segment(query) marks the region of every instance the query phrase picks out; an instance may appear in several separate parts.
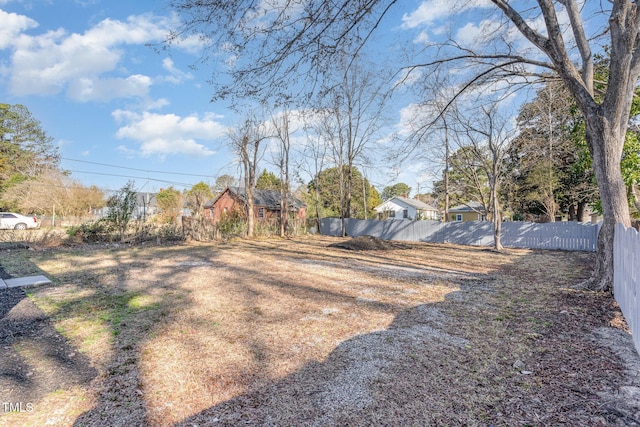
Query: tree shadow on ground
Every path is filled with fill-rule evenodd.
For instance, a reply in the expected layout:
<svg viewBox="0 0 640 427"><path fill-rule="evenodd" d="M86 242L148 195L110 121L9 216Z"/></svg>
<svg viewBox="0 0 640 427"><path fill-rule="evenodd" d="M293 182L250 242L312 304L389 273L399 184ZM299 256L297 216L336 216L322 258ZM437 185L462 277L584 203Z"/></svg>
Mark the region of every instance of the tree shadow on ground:
<svg viewBox="0 0 640 427"><path fill-rule="evenodd" d="M3 402L22 403L23 407L28 403L34 404L46 395L60 389L66 389L89 382L97 375L97 371L92 367L88 358L81 353L65 338L56 331L47 315L28 299L24 290L19 287L0 291L0 346L2 353L0 360L0 394ZM0 268L5 278L11 277Z"/></svg>
<svg viewBox="0 0 640 427"><path fill-rule="evenodd" d="M53 419L64 424L124 426L143 424L146 416L146 402L140 391L141 381L138 368L140 347L153 332L159 321L172 309L188 302L188 296L175 291L170 283L142 283L124 272L136 268L139 261L129 258L126 251L115 251L113 257L118 268L106 268L95 263L91 256L81 251L83 256L76 264L79 281L65 284L66 277L49 276L62 283L43 286L33 290L34 298L51 306L45 314L20 287L0 292L0 348L4 349L0 364L0 396L3 402L18 402L33 404L26 411L34 414L15 414L12 420L32 425ZM91 334L80 338L86 343L103 335L107 337L108 347L103 349L111 357L93 367L91 359L76 348L54 328L53 323L57 317L73 320L79 329L96 327L98 329L81 331ZM55 402L46 401L55 393L71 391L76 385L86 392L82 398L96 397L93 406L74 420L67 407L59 414ZM167 291L164 299L144 305L139 304L151 292L164 287ZM168 278L175 273L168 268L157 272L160 278ZM42 271L32 264L32 271ZM48 297L55 293L55 300ZM9 279L4 270L0 270Z"/></svg>
<svg viewBox="0 0 640 427"><path fill-rule="evenodd" d="M614 311L610 297L560 288L563 277L545 272L545 265L538 274L550 276L547 282L523 277L520 265L506 267L490 275L481 275L458 282L460 290L448 293L444 301L420 305L400 312L386 329L355 336L342 342L323 361L311 361L285 378L264 384L182 420L176 426L298 425L321 426L420 425L636 425L639 407L619 397L612 401L610 391L627 384L621 362L610 350L595 342L592 330L608 323ZM556 258L561 262L567 254L533 254L534 264ZM509 282L503 282L502 275L509 275Z"/></svg>

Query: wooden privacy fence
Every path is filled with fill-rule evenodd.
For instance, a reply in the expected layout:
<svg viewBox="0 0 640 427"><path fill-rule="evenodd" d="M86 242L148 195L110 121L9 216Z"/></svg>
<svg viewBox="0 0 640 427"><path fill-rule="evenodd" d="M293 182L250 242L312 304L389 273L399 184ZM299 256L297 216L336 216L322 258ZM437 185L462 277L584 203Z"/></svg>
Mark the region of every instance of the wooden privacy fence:
<svg viewBox="0 0 640 427"><path fill-rule="evenodd" d="M617 224L615 232L614 251L614 296L619 305L632 333L634 343L637 351L640 352L640 238L640 234L633 228L626 229L622 224Z"/></svg>
<svg viewBox="0 0 640 427"><path fill-rule="evenodd" d="M397 220L369 220L345 219L346 235L353 237L364 235L369 235L388 240L394 240L439 243L450 243L477 246L493 246L493 223L485 221L450 222ZM555 249L577 251L596 251L598 234L601 225L572 222L542 223L515 222L502 222L501 243L506 247L540 249ZM319 231L324 235L341 236L341 220L337 218L322 218Z"/></svg>

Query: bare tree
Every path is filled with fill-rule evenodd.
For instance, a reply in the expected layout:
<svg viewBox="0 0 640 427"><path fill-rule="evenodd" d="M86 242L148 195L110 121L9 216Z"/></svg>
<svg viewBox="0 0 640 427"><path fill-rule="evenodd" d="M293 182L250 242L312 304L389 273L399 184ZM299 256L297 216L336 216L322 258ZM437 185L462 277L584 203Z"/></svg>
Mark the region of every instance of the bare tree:
<svg viewBox="0 0 640 427"><path fill-rule="evenodd" d="M537 7L523 4L519 11L507 0L490 0L503 13L505 32L497 31L492 43L481 42L481 46L490 46L492 50L462 46L453 41L436 47L440 53L448 49L453 52L422 64L416 64L415 68L433 67L440 68L463 63L478 70L460 87L459 93L478 84L505 79L525 84L548 79L550 72L561 80L574 98L585 119L587 144L593 159L594 169L600 192L604 219L598 242L598 255L592 277L583 283L583 287L595 290L611 290L613 282L613 247L615 224L620 223L630 227L629 209L620 167L620 160L635 88L640 74L640 46L636 41L640 34L640 11L637 3L626 0L613 0L609 10L601 12L609 14L608 25L599 33L587 34L581 13L590 13L585 9L581 10L576 0L553 1L537 0ZM603 94L596 96L594 82L594 57L592 48L602 41L603 33L609 37L611 60L609 64L609 81ZM517 30L537 49L523 54L503 35L511 29ZM565 33L559 19L559 13L567 13L569 32ZM532 26L531 22L544 23L544 30L538 30ZM536 56L541 52L547 57L546 61ZM575 61L574 52L580 60Z"/></svg>
<svg viewBox="0 0 640 427"><path fill-rule="evenodd" d="M493 58L493 68L512 73L516 64L534 65L557 73L574 98L585 119L587 144L591 153L602 204L604 219L598 242L598 257L592 278L582 285L595 290L611 290L613 282L613 248L615 224L620 223L630 227L630 217L626 191L621 172L620 163L632 100L640 72L640 45L637 41L640 34L640 11L637 2L626 0L612 0L607 31L610 38L611 54L609 68L609 80L601 104L594 95L594 60L591 42L598 42L587 35L577 0L566 0L555 2L548 0L537 0L539 15L543 20L546 34L531 27L528 17L530 9L516 10L507 0L492 0L514 27L536 47L547 56L549 62L538 61L533 57L525 58L512 54ZM561 10L568 15L571 32L580 57L577 63L571 53L570 37L564 34L558 16Z"/></svg>
<svg viewBox="0 0 640 427"><path fill-rule="evenodd" d="M230 1L226 0L170 0L169 4L182 18L182 22L167 38L168 45L180 43L184 39L191 36L206 42L202 62L216 61L220 62L219 70L225 70L231 74L232 79L211 79L215 89L215 98L238 97L282 100L290 97L292 84L308 90L300 93L301 98L308 100L312 92L321 90L319 79L326 73L331 74L339 57L346 51L356 53L370 38L387 12L397 0L372 0L337 2L313 1L309 0L280 2L245 0Z"/></svg>
<svg viewBox="0 0 640 427"><path fill-rule="evenodd" d="M416 106L413 113L411 131L406 137L399 153L391 153L392 157L399 155L402 160L409 158L422 158L439 168L442 167L443 183L443 199L444 208L442 218L444 222L448 221L448 214L451 194L450 185L451 149L455 142L452 135L454 131L453 124L457 121L460 114L457 100L454 100L456 93L454 86L447 75L436 74L422 90L420 96L425 100ZM469 169L469 173L473 174L476 169Z"/></svg>
<svg viewBox="0 0 640 427"><path fill-rule="evenodd" d="M320 180L321 173L324 169L327 159L328 143L322 136L322 130L321 121L318 113L308 112L303 117L304 122L305 144L298 150L296 158L296 170L306 172L309 176L313 177L312 185L314 192L314 207L317 231L320 231L320 219L321 187L323 184ZM298 171L298 180L303 180Z"/></svg>
<svg viewBox="0 0 640 427"><path fill-rule="evenodd" d="M610 290L613 282L613 244L615 223L630 225L629 206L620 168L620 160L634 91L640 72L640 7L637 1L617 0L599 3L602 14L597 14L577 0L538 0L534 3L491 0L499 17L503 17L502 26L487 33L487 40L467 46L453 39L420 51L421 58L434 51L434 57L422 61L416 56L410 67L430 70L454 65L474 72L458 86L460 93L480 83L505 79L513 83L529 84L552 72L560 78L569 90L585 118L587 141L591 153L602 202L604 221L599 237L597 262L592 278L583 286L598 290ZM171 4L184 19L183 24L172 35L169 41L179 41L183 36L194 35L226 43L210 43L206 59L219 54L219 46L223 45L234 61L232 84L217 89L218 97L232 94L268 97L289 88L292 80L312 81L332 67L343 51L356 52L365 45L397 0L370 0L342 2L256 2L252 0L225 1L173 0ZM607 36L610 47L609 80L600 103L594 95L594 63L593 50ZM604 28L592 25L595 31L588 34L581 15L599 18L608 15ZM515 45L514 28L534 46L532 50ZM315 86L310 85L306 94L313 93ZM566 25L560 17L560 13L568 18ZM451 4L470 5L453 0Z"/></svg>
<svg viewBox="0 0 640 427"><path fill-rule="evenodd" d="M485 203L486 212L494 227L494 248L498 251L502 251L501 236L502 211L499 198L502 179L504 175L504 161L509 143L512 137L512 132L508 129L507 120L498 113L497 104L493 104L488 107L484 106L480 108L478 114L470 115L470 119L461 121L460 125L464 132L468 145L471 149L469 152L476 157L477 163L486 177L489 188L489 203Z"/></svg>
<svg viewBox="0 0 640 427"><path fill-rule="evenodd" d="M560 122L559 117L567 110L567 106L570 101L561 86L557 83L547 85L537 92L536 102L530 102L523 105L518 116L518 121L521 132L520 136L531 150L527 152L528 156L524 160L533 166L532 176L535 180L535 191L530 193L530 198L540 203L550 221L555 222L556 213L558 209L558 205L555 195L559 182L555 166L554 154L561 143L563 127L566 122Z"/></svg>
<svg viewBox="0 0 640 427"><path fill-rule="evenodd" d="M453 184L449 190L452 197L456 204L465 204L470 200L478 202L483 208L483 212L477 212L486 215L490 207L490 189L487 176L484 168L484 164L488 155L486 148L478 144L477 148L469 142L464 126L459 124L453 133L451 141L455 152L450 157L449 161L451 169L450 173L452 177Z"/></svg>
<svg viewBox="0 0 640 427"><path fill-rule="evenodd" d="M19 209L20 211L32 213L47 214L54 212L63 216L87 217L91 216L91 208L102 208L106 203L103 192L94 186L85 187L59 170L51 167L42 170L40 174L30 180L24 181L9 188L3 195L4 202Z"/></svg>
<svg viewBox="0 0 640 427"><path fill-rule="evenodd" d="M279 169L280 177L280 237L285 237L289 231L289 214L290 210L289 205L290 183L289 164L290 160L291 140L290 118L291 112L285 109L276 117L272 117L272 125L275 131L278 146L275 157L276 163Z"/></svg>
<svg viewBox="0 0 640 427"><path fill-rule="evenodd" d="M346 197L345 184L346 180L345 167L345 147L346 149L344 129L342 125L342 116L337 106L330 109L325 109L322 113L320 132L323 138L327 140L332 154L332 159L337 171L338 177L338 188L340 204L341 235L346 237L346 224L345 220L348 216L346 205Z"/></svg>
<svg viewBox="0 0 640 427"><path fill-rule="evenodd" d="M355 190L353 173L357 159L367 164L367 149L371 149L371 144L378 136L379 131L384 123L383 115L386 97L381 88L381 83L373 70L373 66L369 66L365 70L365 60L356 56L343 55L335 67L338 72L335 84L327 83L331 85L326 91L325 98L329 100L325 110L327 114L324 118L325 134L331 145L335 164L338 168L341 184L341 198L342 202L341 217L343 221L343 234L345 234L344 219L352 217L352 195Z"/></svg>
<svg viewBox="0 0 640 427"><path fill-rule="evenodd" d="M262 142L268 139L264 123L260 122L254 118L248 118L241 124L228 132L230 144L238 156L242 167L246 200L247 237L252 238L254 234L255 225L254 192L256 181L256 173L258 163L262 156L264 150L261 146Z"/></svg>

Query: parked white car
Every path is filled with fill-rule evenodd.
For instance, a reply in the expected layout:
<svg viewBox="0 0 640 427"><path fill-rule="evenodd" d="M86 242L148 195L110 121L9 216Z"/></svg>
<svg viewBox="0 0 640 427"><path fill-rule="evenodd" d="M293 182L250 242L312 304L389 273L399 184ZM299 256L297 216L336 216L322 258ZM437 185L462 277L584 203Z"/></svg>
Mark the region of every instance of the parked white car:
<svg viewBox="0 0 640 427"><path fill-rule="evenodd" d="M27 216L15 213L7 212L0 212L0 229L10 229L21 230L33 228L38 228L40 224L35 216Z"/></svg>

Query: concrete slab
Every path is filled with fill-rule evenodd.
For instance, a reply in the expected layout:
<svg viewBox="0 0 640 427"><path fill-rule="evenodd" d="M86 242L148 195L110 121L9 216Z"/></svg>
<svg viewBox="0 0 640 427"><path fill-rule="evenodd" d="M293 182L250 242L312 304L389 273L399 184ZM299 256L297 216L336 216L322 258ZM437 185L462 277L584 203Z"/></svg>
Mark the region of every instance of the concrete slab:
<svg viewBox="0 0 640 427"><path fill-rule="evenodd" d="M42 275L35 276L31 276L16 278L9 279L5 280L6 286L9 288L38 285L51 284L52 282L46 277Z"/></svg>
<svg viewBox="0 0 640 427"><path fill-rule="evenodd" d="M0 290L5 289L7 289L7 286L3 279L0 279Z"/></svg>

